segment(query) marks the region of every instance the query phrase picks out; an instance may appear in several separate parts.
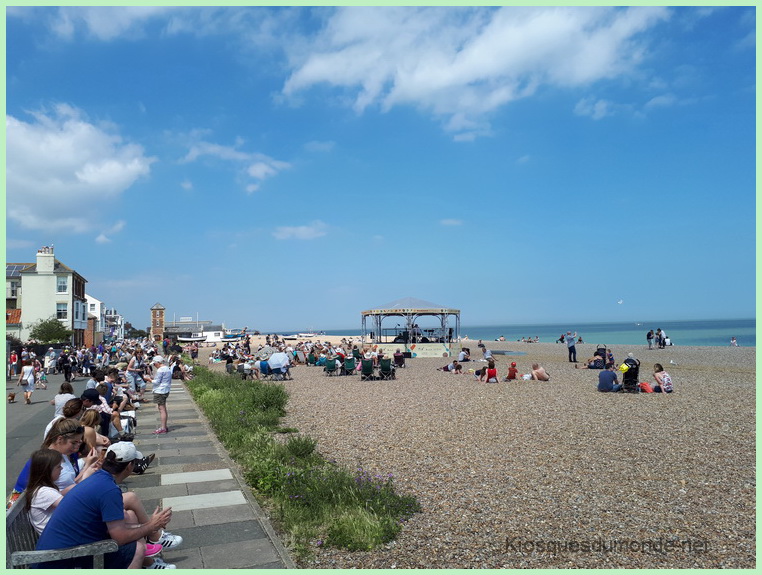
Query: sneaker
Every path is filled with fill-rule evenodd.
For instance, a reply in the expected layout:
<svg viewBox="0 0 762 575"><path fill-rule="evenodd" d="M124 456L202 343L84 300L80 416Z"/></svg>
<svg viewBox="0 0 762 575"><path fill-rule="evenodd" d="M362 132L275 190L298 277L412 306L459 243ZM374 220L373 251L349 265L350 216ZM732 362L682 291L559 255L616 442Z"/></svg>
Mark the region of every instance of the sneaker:
<svg viewBox="0 0 762 575"><path fill-rule="evenodd" d="M143 474L150 465L155 458L156 454L154 452L148 456L143 458L135 463L133 468L133 472L137 474Z"/></svg>
<svg viewBox="0 0 762 575"><path fill-rule="evenodd" d="M182 543L184 539L180 536L174 535L167 531L163 531L162 535L157 542L153 542L149 541L149 543L156 543L160 545L165 549L173 549L179 547Z"/></svg>
<svg viewBox="0 0 762 575"><path fill-rule="evenodd" d="M153 557L159 554L163 551L163 547L161 545L148 543L147 542L146 547L145 557L148 558Z"/></svg>
<svg viewBox="0 0 762 575"><path fill-rule="evenodd" d="M153 563L149 566L143 568L147 569L176 569L176 565L167 563L159 557L153 559Z"/></svg>
<svg viewBox="0 0 762 575"><path fill-rule="evenodd" d="M152 433L157 435L160 434L165 434L169 431L165 428L160 428L156 430Z"/></svg>

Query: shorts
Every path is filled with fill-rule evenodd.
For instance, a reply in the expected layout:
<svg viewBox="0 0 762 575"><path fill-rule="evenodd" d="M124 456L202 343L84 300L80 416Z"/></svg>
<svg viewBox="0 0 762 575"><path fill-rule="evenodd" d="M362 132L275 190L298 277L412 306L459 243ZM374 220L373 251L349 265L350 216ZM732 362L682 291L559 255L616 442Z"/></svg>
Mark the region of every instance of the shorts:
<svg viewBox="0 0 762 575"><path fill-rule="evenodd" d="M154 391L153 395L154 401L155 404L160 406L162 405L166 405L166 403L169 393L164 394L160 393L155 393Z"/></svg>

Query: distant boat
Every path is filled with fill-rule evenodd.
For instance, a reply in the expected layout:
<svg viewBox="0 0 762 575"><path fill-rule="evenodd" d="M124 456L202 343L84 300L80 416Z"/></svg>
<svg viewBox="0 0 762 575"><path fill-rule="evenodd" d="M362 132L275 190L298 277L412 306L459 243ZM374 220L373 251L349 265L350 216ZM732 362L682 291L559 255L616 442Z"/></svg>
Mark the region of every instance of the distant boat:
<svg viewBox="0 0 762 575"><path fill-rule="evenodd" d="M205 342L207 339L207 335L202 333L194 333L189 337L182 337L178 336L177 339L178 342Z"/></svg>
<svg viewBox="0 0 762 575"><path fill-rule="evenodd" d="M318 334L311 332L308 332L304 333L299 333L298 332L297 337L302 338L309 338L316 337L319 335Z"/></svg>

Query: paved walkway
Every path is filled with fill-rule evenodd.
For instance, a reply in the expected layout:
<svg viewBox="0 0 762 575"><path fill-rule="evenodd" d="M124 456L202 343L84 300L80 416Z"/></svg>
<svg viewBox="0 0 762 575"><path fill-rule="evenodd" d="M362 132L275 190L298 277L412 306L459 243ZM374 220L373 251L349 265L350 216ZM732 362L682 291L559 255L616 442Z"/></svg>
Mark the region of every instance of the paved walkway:
<svg viewBox="0 0 762 575"><path fill-rule="evenodd" d="M156 452L156 458L144 475L132 475L125 483L142 499L149 514L159 505L173 508L173 518L167 530L184 537L182 548L164 552L164 559L180 568L227 569L245 568L266 569L296 568L266 517L238 472L236 464L231 460L211 430L207 421L181 382L173 380L168 405L170 433L163 435L151 435L158 426L158 411L153 403L144 403L138 411L138 424L135 443L144 455Z"/></svg>

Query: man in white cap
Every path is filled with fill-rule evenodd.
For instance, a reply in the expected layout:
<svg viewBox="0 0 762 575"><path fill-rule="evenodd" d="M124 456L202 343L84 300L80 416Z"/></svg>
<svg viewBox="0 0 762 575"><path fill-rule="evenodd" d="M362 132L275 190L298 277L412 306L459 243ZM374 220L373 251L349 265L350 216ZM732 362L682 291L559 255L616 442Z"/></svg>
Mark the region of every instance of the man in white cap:
<svg viewBox="0 0 762 575"><path fill-rule="evenodd" d="M159 412L160 420L160 426L152 433L157 434L165 434L169 431L167 424L168 416L166 403L171 387L172 372L165 362L164 358L159 355L155 355L151 361L156 371L153 377L144 376L144 379L152 383L153 400L156 405Z"/></svg>
<svg viewBox="0 0 762 575"><path fill-rule="evenodd" d="M119 442L109 447L99 470L74 486L60 502L35 546L37 550L58 549L91 543L110 538L117 542L119 550L105 555L104 560L106 569L143 568L163 569L176 567L158 558L147 559L145 538L164 529L173 516L171 508L161 510L158 506L146 523L128 522L129 515L125 515L123 496L119 486L132 472L136 461L144 458L132 442ZM80 557L36 564L40 568L92 568L92 557ZM155 554L157 550L151 549L151 554Z"/></svg>

